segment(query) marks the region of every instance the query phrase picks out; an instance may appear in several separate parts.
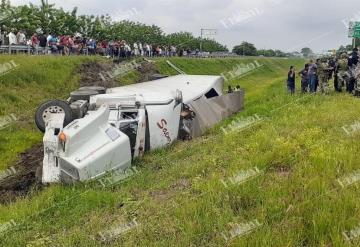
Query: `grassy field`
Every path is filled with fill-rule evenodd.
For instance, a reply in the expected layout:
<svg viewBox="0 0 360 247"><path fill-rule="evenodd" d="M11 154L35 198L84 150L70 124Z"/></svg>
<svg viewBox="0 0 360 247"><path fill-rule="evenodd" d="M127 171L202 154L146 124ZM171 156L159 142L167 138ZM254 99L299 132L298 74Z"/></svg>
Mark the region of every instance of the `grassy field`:
<svg viewBox="0 0 360 247"><path fill-rule="evenodd" d="M360 246L360 239L356 233L360 220L359 191L355 183L360 179L359 171L360 145L358 131L349 127L359 122L360 100L346 94L316 95L287 95L284 85L289 65L294 65L299 69L304 63L300 60L270 59L258 58L257 62L264 65L244 77L227 81L228 86L240 84L246 91L245 110L213 128L203 137L187 142L179 142L166 149L147 154L143 159L136 161L138 173L119 184L103 188L98 182L73 186L53 185L13 204L0 207L0 246L239 246ZM55 85L69 86L60 91L61 96L76 86L76 76L71 69L83 60L72 58L62 62L55 57L45 61L34 59L34 63L24 65L30 61L20 59L28 73L22 72L19 66L19 73L31 74L24 85L14 72L1 78L1 89L5 89L5 94L1 91L0 114L14 113L21 115L25 108L25 116L32 115L31 109L41 100L58 94ZM20 130L14 129L18 124L0 132L1 141L2 167L7 167L19 151L40 140L40 136L29 123ZM254 58L201 60L176 58L171 61L189 74L218 74L230 71L238 64L254 63ZM175 74L161 58L157 63L159 70L166 74ZM66 72L56 76L58 65ZM38 68L37 64L46 64L47 70ZM10 102L14 96L16 104L12 106ZM13 95L5 98L11 90ZM49 75L43 71L54 73Z"/></svg>

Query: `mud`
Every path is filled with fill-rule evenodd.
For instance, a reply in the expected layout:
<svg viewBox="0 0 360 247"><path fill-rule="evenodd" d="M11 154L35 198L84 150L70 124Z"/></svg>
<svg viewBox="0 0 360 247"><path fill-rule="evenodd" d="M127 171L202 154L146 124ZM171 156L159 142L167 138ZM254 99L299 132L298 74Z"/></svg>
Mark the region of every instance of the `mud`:
<svg viewBox="0 0 360 247"><path fill-rule="evenodd" d="M130 61L122 61L104 62L92 61L83 64L78 71L81 76L79 82L81 87L88 86L102 86L108 88L114 87L122 85L121 80L121 76L112 76L117 69L126 64L130 63ZM151 76L160 72L156 68L155 63L145 60L136 62L141 66L133 69L139 72L140 77L134 82L137 83L148 81Z"/></svg>
<svg viewBox="0 0 360 247"><path fill-rule="evenodd" d="M141 67L137 69L141 76L137 82L137 83L149 81L151 76L155 74L159 74L159 72L156 67L155 64L155 63L148 62L144 60L145 61L141 63Z"/></svg>
<svg viewBox="0 0 360 247"><path fill-rule="evenodd" d="M116 86L118 82L115 78L108 78L107 76L106 80L103 80L100 74L101 73L105 74L105 73L109 71L109 72L114 68L114 64L110 62L106 62L102 63L95 61L90 61L92 62L87 62L81 65L81 66L78 71L80 75L80 82L79 80L80 87L89 86L102 86L108 88Z"/></svg>
<svg viewBox="0 0 360 247"><path fill-rule="evenodd" d="M43 149L42 145L38 144L20 155L19 161L11 167L12 172L10 176L5 177L0 180L0 204L7 204L15 201L20 198L24 198L31 193L36 191L41 190L42 186L36 181L36 174L41 166L43 154Z"/></svg>

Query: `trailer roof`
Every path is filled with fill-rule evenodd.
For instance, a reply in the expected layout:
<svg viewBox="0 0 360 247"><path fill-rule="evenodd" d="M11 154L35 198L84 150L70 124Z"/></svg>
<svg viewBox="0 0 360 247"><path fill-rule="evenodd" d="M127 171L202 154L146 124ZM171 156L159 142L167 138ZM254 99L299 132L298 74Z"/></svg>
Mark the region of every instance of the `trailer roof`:
<svg viewBox="0 0 360 247"><path fill-rule="evenodd" d="M184 104L190 102L202 96L208 92L213 88L219 93L221 93L223 86L224 81L222 77L218 76L192 75L178 75L170 77L157 80L120 87L108 89L106 93L110 96L121 96L138 95L142 95L145 101L150 102L167 102L174 98L177 89L182 91Z"/></svg>

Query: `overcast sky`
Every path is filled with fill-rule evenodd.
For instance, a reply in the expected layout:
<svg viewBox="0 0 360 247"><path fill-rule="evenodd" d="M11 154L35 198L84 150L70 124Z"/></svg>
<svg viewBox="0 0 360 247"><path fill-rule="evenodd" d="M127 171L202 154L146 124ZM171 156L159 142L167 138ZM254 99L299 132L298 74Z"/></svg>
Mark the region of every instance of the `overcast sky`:
<svg viewBox="0 0 360 247"><path fill-rule="evenodd" d="M360 0L337 0L333 1L325 0L204 0L93 0L49 0L49 2L70 10L77 5L80 14L108 14L115 19L127 19L160 26L167 33L182 31L190 31L199 37L201 28L217 29L217 35L207 36L227 45L229 49L243 41L254 43L258 49L265 48L280 49L286 51L298 50L307 46L318 52L339 47L342 44L348 44L352 41L346 37L348 32L345 24L351 19L360 19ZM14 4L25 4L31 2L37 5L41 0L10 0Z"/></svg>

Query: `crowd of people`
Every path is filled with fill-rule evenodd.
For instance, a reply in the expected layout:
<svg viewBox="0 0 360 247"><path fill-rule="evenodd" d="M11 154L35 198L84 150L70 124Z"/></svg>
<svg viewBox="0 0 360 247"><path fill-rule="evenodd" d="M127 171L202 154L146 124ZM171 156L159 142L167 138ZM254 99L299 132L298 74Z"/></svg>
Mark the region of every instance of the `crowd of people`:
<svg viewBox="0 0 360 247"><path fill-rule="evenodd" d="M30 46L32 51L34 54L43 53L48 53L64 55L83 54L93 55L97 54L105 56L127 58L133 56L162 57L198 55L200 50L192 51L189 49L179 49L174 45L159 45L137 42L130 44L124 40L106 40L98 41L92 38L85 37L80 34L70 35L61 35L59 36L53 33L47 34L43 34L41 30L36 31L28 40L24 31L12 29L8 34L2 33L0 39L0 45L23 46Z"/></svg>
<svg viewBox="0 0 360 247"><path fill-rule="evenodd" d="M360 73L359 52L358 48L354 48L351 54L343 53L333 56L328 57L324 56L315 60L310 60L298 74L301 79L301 92L304 93L310 92L311 93L317 93L328 94L330 91L329 81L333 78L335 91L341 92L345 89L348 93L353 93L357 96L360 96ZM295 83L297 74L294 66L291 66L288 73L287 86L289 93L294 94L296 86Z"/></svg>

